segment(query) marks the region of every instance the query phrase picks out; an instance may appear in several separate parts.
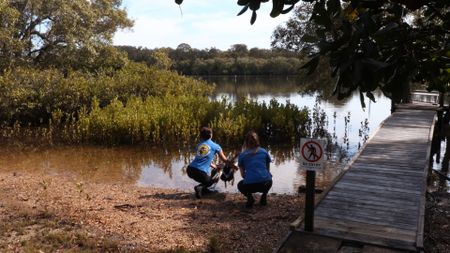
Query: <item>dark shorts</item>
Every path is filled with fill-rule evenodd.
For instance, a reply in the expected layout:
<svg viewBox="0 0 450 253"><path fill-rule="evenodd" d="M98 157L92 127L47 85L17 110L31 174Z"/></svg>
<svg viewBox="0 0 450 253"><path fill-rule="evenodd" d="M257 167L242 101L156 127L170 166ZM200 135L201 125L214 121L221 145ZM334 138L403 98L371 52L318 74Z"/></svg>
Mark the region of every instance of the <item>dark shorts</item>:
<svg viewBox="0 0 450 253"><path fill-rule="evenodd" d="M258 192L263 193L268 193L268 192L272 186L272 180L267 181L263 182L249 184L245 184L243 180L241 180L238 184L237 186L239 191L243 194L245 195L250 193L254 193Z"/></svg>
<svg viewBox="0 0 450 253"><path fill-rule="evenodd" d="M214 183L211 177L206 173L205 172L193 167L188 166L187 168L187 172L188 176L197 182L201 183L200 184L200 185L208 187L212 185Z"/></svg>

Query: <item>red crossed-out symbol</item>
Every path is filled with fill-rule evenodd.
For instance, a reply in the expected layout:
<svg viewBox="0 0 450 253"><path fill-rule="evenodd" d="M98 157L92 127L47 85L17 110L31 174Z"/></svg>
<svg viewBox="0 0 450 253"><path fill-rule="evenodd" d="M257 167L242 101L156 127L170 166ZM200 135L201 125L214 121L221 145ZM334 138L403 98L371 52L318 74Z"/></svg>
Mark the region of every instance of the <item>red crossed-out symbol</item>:
<svg viewBox="0 0 450 253"><path fill-rule="evenodd" d="M320 160L323 154L323 152L322 148L320 144L314 141L308 141L302 146L301 153L302 156L306 161L311 162L316 162Z"/></svg>

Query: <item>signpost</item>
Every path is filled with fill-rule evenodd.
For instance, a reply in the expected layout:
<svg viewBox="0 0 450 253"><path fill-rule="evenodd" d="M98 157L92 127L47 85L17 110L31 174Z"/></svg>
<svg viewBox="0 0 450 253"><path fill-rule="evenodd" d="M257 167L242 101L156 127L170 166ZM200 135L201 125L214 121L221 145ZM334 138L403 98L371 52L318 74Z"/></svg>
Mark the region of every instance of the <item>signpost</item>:
<svg viewBox="0 0 450 253"><path fill-rule="evenodd" d="M324 145L325 141L321 139L302 138L300 142L300 167L306 170L306 185L305 208L305 225L304 230L309 232L313 232L314 222L314 214L315 184L315 180L316 170L323 170L324 152Z"/></svg>

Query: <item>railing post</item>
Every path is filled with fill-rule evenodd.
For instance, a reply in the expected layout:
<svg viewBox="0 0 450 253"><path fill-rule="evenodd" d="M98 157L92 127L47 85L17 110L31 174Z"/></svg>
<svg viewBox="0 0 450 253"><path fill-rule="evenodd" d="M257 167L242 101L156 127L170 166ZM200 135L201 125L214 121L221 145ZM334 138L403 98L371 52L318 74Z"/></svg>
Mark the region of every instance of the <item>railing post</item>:
<svg viewBox="0 0 450 253"><path fill-rule="evenodd" d="M391 110L390 108L391 114L394 112L395 112L395 103L393 99L391 99Z"/></svg>

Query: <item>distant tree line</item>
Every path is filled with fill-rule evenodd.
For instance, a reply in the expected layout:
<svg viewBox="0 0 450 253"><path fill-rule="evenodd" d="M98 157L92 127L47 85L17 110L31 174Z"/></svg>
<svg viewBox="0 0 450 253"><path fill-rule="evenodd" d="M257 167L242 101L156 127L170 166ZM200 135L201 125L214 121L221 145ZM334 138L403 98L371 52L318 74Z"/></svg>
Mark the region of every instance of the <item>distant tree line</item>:
<svg viewBox="0 0 450 253"><path fill-rule="evenodd" d="M243 44L235 44L225 51L216 48L202 49L197 49L193 48L188 44L182 42L176 49L168 48L147 49L147 48L128 46L119 46L117 47L127 53L130 60L138 62L144 62L148 65L162 65L183 74L188 75L292 75L297 74L303 62L300 53L290 51L283 49L266 49L254 48L248 49L247 45ZM170 59L170 63L166 62Z"/></svg>
<svg viewBox="0 0 450 253"><path fill-rule="evenodd" d="M15 145L17 141L27 144L64 143L132 144L144 143L167 147L171 145L182 146L197 142L198 130L201 126L212 126L215 130L215 139L227 145L240 145L243 135L253 128L265 141L295 144L298 138L314 133L307 108L300 108L292 104L281 104L274 100L269 103L260 103L247 99L234 102L209 99L215 87L204 81L182 75L179 73L199 74L212 73L210 64L205 62L215 59L227 62L234 73L247 73L252 59L259 59L261 66L251 63L267 72L282 73L274 68L263 67L265 63L279 59L296 58L283 51L276 53L266 50L247 49L245 45L236 45L226 52L218 50L196 50L185 44L173 50L167 48L151 50L130 49L128 53L112 45L113 34L119 29L131 27L133 22L127 17L126 10L122 9L120 0L75 0L69 1L49 0L0 1L0 139L2 143ZM251 59L245 67L237 68L245 59ZM219 65L218 70L225 70Z"/></svg>

